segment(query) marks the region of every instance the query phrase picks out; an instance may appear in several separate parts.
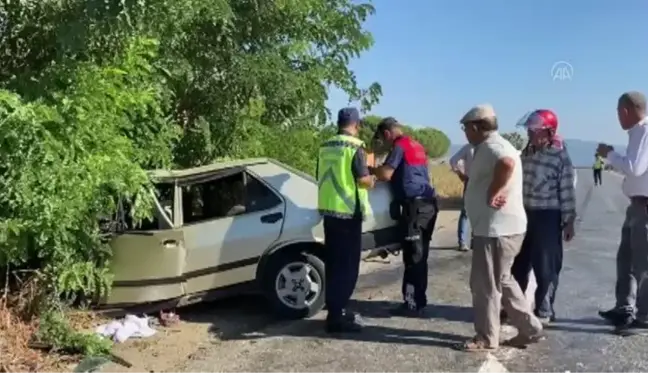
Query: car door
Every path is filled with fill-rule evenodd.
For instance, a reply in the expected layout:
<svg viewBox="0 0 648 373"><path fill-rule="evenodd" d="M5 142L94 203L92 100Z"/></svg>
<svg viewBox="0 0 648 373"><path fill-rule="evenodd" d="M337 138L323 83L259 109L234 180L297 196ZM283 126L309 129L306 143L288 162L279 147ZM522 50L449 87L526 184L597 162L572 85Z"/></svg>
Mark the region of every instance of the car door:
<svg viewBox="0 0 648 373"><path fill-rule="evenodd" d="M187 293L189 294L246 283L255 280L257 265L263 252L279 238L283 224L284 208L283 200L263 182L240 168L221 172L213 177L182 184L183 226L187 256L184 276L187 280ZM187 204L196 207L198 211L192 210ZM196 195L203 196L196 199Z"/></svg>
<svg viewBox="0 0 648 373"><path fill-rule="evenodd" d="M184 247L184 241L183 232L173 226L173 209L176 189L174 184L158 185L158 194L155 199L155 213L153 219L144 222L136 228L133 224L127 224L128 230L116 235L110 242L112 250L111 268L114 276L113 287L106 301L107 304L125 304L150 302L175 298L184 295L184 285L183 272L186 253Z"/></svg>

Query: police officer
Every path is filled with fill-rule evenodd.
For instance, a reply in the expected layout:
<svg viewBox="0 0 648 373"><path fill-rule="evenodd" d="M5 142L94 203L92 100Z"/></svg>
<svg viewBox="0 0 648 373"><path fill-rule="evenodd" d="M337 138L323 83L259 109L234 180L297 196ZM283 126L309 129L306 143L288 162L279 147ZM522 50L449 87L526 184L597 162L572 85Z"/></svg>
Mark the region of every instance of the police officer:
<svg viewBox="0 0 648 373"><path fill-rule="evenodd" d="M604 162L602 157L600 155L596 154L595 155L595 161L593 165L593 169L594 185L597 186L602 185L602 170L604 166Z"/></svg>
<svg viewBox="0 0 648 373"><path fill-rule="evenodd" d="M428 160L424 147L416 141L404 134L402 126L393 117L386 117L379 123L374 139L382 141L392 145L392 149L382 166L369 169L379 180L390 181L394 198L394 202L398 204L398 217L403 237L402 251L405 268L402 289L404 302L391 312L395 315L413 317L421 316L427 304L428 261L429 247L436 220L438 210L435 191L430 182L428 168Z"/></svg>
<svg viewBox="0 0 648 373"><path fill-rule="evenodd" d="M326 254L326 304L328 312L325 329L330 333L359 331L362 325L356 315L345 310L357 282L361 257L361 240L363 216L369 209L368 189L373 187L375 178L370 175L366 160L366 154L363 149L364 143L358 138L360 119L359 111L354 108L344 108L338 112L338 133L320 146L317 168L318 190L318 208L323 218Z"/></svg>

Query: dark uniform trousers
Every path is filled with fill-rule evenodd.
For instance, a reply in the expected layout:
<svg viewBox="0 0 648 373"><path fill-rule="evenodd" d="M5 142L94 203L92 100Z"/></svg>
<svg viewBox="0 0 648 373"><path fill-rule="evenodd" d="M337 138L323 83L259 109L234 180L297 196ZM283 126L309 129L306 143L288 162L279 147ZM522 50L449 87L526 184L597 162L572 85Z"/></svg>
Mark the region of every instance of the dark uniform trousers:
<svg viewBox="0 0 648 373"><path fill-rule="evenodd" d="M401 203L402 211L399 221L403 239L402 246L402 254L405 267L402 288L403 299L410 309L420 309L427 306L428 264L429 248L438 213L438 208L436 199L413 198Z"/></svg>
<svg viewBox="0 0 648 373"><path fill-rule="evenodd" d="M362 244L361 240L362 234L362 218L347 219L325 216L323 220L326 253L325 262L326 279L325 284L326 304L328 312L328 320L340 319L350 299L355 288L358 277L361 258Z"/></svg>

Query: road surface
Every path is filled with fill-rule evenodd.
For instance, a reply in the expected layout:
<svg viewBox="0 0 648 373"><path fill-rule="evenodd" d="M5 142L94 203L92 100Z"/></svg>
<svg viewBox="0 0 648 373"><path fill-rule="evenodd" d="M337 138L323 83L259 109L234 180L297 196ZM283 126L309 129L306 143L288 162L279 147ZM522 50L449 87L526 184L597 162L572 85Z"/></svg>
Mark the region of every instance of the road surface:
<svg viewBox="0 0 648 373"><path fill-rule="evenodd" d="M219 341L196 346L197 351L176 367L177 371L465 371L481 372L512 371L648 371L648 338L640 336L624 337L613 335L597 316L597 310L612 306L615 275L615 258L626 201L620 190L620 176L605 172L603 186L594 188L589 170L581 170L577 189L581 216L575 241L567 245L557 302L558 321L548 332L548 339L525 350L502 349L492 354L473 354L454 351L451 346L473 335L469 287L470 253L459 253L449 248L455 241L452 229L436 234L433 241L434 250L430 260L430 299L434 304L427 318L414 320L388 317L387 310L399 300L401 269L398 258L384 269L362 276L356 293L353 307L364 315L368 325L362 334L332 338L322 332L324 311L316 319L269 324L241 332L221 333ZM514 333L511 327L504 327L503 337Z"/></svg>

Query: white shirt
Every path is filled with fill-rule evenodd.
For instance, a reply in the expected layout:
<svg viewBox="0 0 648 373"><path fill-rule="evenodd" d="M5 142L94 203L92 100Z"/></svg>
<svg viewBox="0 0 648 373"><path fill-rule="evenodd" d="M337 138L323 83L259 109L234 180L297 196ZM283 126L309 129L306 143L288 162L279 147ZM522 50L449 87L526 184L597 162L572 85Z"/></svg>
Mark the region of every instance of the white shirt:
<svg viewBox="0 0 648 373"><path fill-rule="evenodd" d="M459 168L459 164L461 161L463 168L463 174L468 175L473 159L474 153L474 147L470 144L466 144L455 153L449 160L450 167L454 170L462 170Z"/></svg>
<svg viewBox="0 0 648 373"><path fill-rule="evenodd" d="M629 197L640 196L648 197L648 117L644 119L627 131L629 138L625 157L613 151L608 154L607 159L608 163L625 175L622 187L624 194Z"/></svg>
<svg viewBox="0 0 648 373"><path fill-rule="evenodd" d="M471 169L464 199L465 207L474 235L484 237L497 237L521 234L526 233L527 219L523 203L523 171L519 152L505 139L499 133L493 133L482 143L475 147ZM507 197L507 203L499 209L491 208L488 203L488 190L492 181L496 164L501 158L510 158L514 160L515 166L511 178L503 191Z"/></svg>

